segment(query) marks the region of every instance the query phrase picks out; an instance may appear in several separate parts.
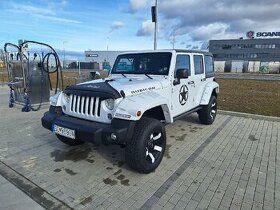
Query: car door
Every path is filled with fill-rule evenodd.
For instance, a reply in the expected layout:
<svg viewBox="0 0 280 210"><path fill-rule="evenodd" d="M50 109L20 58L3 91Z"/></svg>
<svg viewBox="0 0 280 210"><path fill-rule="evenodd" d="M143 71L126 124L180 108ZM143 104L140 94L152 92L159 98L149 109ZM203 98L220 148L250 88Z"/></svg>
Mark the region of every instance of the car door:
<svg viewBox="0 0 280 210"><path fill-rule="evenodd" d="M204 55L202 54L193 54L193 65L194 73L192 77L191 84L192 82L191 88L193 93L192 106L195 107L199 106L204 90L206 83L205 69L204 60Z"/></svg>
<svg viewBox="0 0 280 210"><path fill-rule="evenodd" d="M176 63L174 71L174 80L172 88L172 96L171 104L172 116L176 117L177 116L186 112L192 109L193 107L193 103L192 101L193 95L191 87L192 83L191 82L189 82L193 80L193 76L191 70L190 54L183 54L178 53L176 56ZM188 71L188 78L181 78L179 82L177 77L176 79L176 73L178 69L187 69Z"/></svg>

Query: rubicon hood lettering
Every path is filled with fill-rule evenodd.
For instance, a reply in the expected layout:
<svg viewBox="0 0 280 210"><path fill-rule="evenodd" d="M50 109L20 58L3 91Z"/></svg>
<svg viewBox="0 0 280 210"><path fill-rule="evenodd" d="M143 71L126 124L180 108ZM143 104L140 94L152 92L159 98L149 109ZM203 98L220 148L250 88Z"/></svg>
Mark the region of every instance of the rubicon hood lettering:
<svg viewBox="0 0 280 210"><path fill-rule="evenodd" d="M118 91L120 92L122 89L126 96L127 96L139 94L146 92L158 90L163 88L163 83L161 82L165 81L165 80L163 76L158 76L156 79L155 76L153 80L150 79L145 76L137 76L139 77L121 78L115 78L115 80L111 82L110 81L110 85Z"/></svg>
<svg viewBox="0 0 280 210"><path fill-rule="evenodd" d="M149 87L147 88L143 88L135 90L133 90L132 89L131 94L136 94L149 91L157 89L154 87Z"/></svg>

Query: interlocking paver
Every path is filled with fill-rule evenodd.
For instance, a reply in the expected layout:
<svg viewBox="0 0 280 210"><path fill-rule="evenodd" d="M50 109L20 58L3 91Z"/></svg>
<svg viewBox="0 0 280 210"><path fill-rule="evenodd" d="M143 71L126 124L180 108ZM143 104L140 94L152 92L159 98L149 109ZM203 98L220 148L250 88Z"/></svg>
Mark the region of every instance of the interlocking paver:
<svg viewBox="0 0 280 210"><path fill-rule="evenodd" d="M39 121L44 111L26 113L22 113L17 110L10 111L7 107L4 100L0 100L1 113L6 113L2 118L6 123L0 125L2 134L0 149L0 160L21 175L23 179L28 179L45 191L74 209L137 209L142 208L147 209L204 209L277 209L280 205L280 122L237 117L233 117L219 130L220 126L230 117L225 115L218 115L214 124L209 126L197 124L197 116L194 115L166 127L167 133L168 154L155 172L148 175L139 174L128 168L124 162L124 150L116 146L96 146L87 144L72 148L62 144L49 132L41 128ZM119 175L128 181L126 185L121 182ZM12 131L11 122L17 129L17 133ZM209 138L215 131L219 131L214 136ZM183 141L176 140L184 135ZM174 173L179 174L170 179Z"/></svg>

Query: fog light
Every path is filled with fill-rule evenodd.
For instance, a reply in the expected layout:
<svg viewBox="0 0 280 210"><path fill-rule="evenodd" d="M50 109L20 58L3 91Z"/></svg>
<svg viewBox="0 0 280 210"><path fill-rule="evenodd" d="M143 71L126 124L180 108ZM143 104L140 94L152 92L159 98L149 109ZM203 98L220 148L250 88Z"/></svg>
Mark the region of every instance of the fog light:
<svg viewBox="0 0 280 210"><path fill-rule="evenodd" d="M109 113L107 116L109 120L112 120L112 114Z"/></svg>
<svg viewBox="0 0 280 210"><path fill-rule="evenodd" d="M112 133L111 134L111 138L112 140L116 140L117 138L116 134Z"/></svg>
<svg viewBox="0 0 280 210"><path fill-rule="evenodd" d="M60 107L55 107L55 110L54 110L57 115L62 115L63 111L62 113L62 108Z"/></svg>

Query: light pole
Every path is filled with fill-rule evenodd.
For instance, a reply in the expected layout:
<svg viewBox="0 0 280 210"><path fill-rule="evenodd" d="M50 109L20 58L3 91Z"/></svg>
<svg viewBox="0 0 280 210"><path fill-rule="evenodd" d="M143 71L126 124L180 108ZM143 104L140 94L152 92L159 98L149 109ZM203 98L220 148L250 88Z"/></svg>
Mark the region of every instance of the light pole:
<svg viewBox="0 0 280 210"><path fill-rule="evenodd" d="M80 62L80 60L78 60L76 61L78 68L78 72L80 78L81 73Z"/></svg>
<svg viewBox="0 0 280 210"><path fill-rule="evenodd" d="M107 55L106 54L107 59L106 62L108 62L108 55L109 51L108 53L109 49L109 33L107 37L106 49L107 53L106 51Z"/></svg>
<svg viewBox="0 0 280 210"><path fill-rule="evenodd" d="M174 32L172 38L172 44L174 50L175 48L175 46L176 38L174 34Z"/></svg>
<svg viewBox="0 0 280 210"><path fill-rule="evenodd" d="M155 24L154 35L154 50L158 49L157 48L157 44L158 28L158 22L157 24L158 20L158 0L155 0L155 6L152 6L151 10L152 16L152 22L156 23Z"/></svg>
<svg viewBox="0 0 280 210"><path fill-rule="evenodd" d="M63 41L63 70L65 67L65 45L67 42L68 41Z"/></svg>

